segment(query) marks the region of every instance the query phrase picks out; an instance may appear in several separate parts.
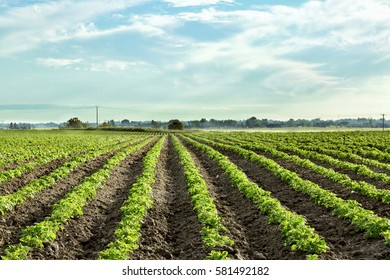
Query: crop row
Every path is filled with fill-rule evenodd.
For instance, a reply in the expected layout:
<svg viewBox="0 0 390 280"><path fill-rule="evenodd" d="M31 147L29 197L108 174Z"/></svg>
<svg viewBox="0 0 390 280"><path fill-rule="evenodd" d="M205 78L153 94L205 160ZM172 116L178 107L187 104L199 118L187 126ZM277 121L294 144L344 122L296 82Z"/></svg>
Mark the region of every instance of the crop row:
<svg viewBox="0 0 390 280"><path fill-rule="evenodd" d="M152 141L148 139L140 143L126 148L108 159L102 168L89 177L85 177L80 184L75 187L62 199L52 207L53 210L50 216L46 218L42 221L27 227L22 230L22 236L20 239L20 243L16 245L12 245L5 250L6 255L3 256L3 259L27 259L29 252L34 248L42 248L45 243L52 241L56 239L56 233L63 228L64 223L69 219L83 215L82 207L95 196L98 189L103 187L110 174L121 162L127 155L134 153L141 148Z"/></svg>
<svg viewBox="0 0 390 280"><path fill-rule="evenodd" d="M308 255L309 258L313 257L326 251L327 247L325 241L316 233L314 229L308 226L304 217L288 210L276 199L272 197L271 193L264 190L248 179L245 173L240 170L224 155L208 146L193 140L183 135L181 137L190 144L203 152L219 166L220 166L229 177L233 185L239 189L244 195L258 206L262 214L268 215L269 223L275 223L280 225L281 232L287 246L291 246L292 250L299 249L315 256Z"/></svg>
<svg viewBox="0 0 390 280"><path fill-rule="evenodd" d="M277 143L283 143L290 146L296 146L301 148L308 149L311 147L321 147L354 155L359 155L363 157L373 158L381 161L390 162L390 150L388 147L390 143L386 144L387 140L386 135L374 133L369 134L370 137L363 137L356 133L351 134L339 133L328 133L324 134L320 133L315 133L314 137L308 137L311 135L305 134L293 134L283 138L282 135L271 136L268 134L264 135L258 134L251 135L250 138L259 140L263 142L268 142L273 145Z"/></svg>
<svg viewBox="0 0 390 280"><path fill-rule="evenodd" d="M334 157L341 158L354 161L355 162L359 162L368 165L383 169L390 170L390 164L379 162L379 161L367 158L348 152L344 152L340 150L335 150L321 146L310 145L306 145L301 147L301 149L318 152L319 153L329 155Z"/></svg>
<svg viewBox="0 0 390 280"><path fill-rule="evenodd" d="M59 139L55 138L58 142L53 142L53 140L49 138L41 138L33 142L34 146L24 150L17 158L22 164L10 169L5 166L3 171L0 171L0 184L8 181L14 178L21 177L26 173L32 170L38 166L44 165L58 159L65 159L69 157L89 152L92 152L104 148L112 146L118 143L118 140L114 137L108 141L102 141L106 138L98 137L75 137L75 139ZM4 153L5 152L3 148L1 148L0 153ZM27 159L27 162L22 162ZM17 145L19 144L13 143Z"/></svg>
<svg viewBox="0 0 390 280"><path fill-rule="evenodd" d="M107 153L120 148L122 146L126 146L130 144L126 143L123 143L118 146L107 146L99 150L78 156L73 158L59 167L49 174L41 177L32 181L25 186L21 188L17 191L6 195L0 196L0 214L3 215L7 212L11 210L16 206L23 203L25 200L33 198L37 193L44 189L49 187L58 182L66 177L79 166L86 162L95 158L105 153Z"/></svg>
<svg viewBox="0 0 390 280"><path fill-rule="evenodd" d="M343 200L335 194L322 188L318 185L308 180L304 180L295 173L284 168L272 160L263 156L259 155L252 151L235 146L217 143L205 138L200 138L205 142L221 149L231 151L236 153L251 161L261 165L270 171L276 176L280 178L291 186L295 190L303 193L311 197L314 202L327 208L333 209L333 214L340 218L344 218L350 221L357 229L365 231L367 236L377 238L381 237L385 239L386 243L390 246L390 221L387 219L376 215L373 211L362 208L356 200Z"/></svg>
<svg viewBox="0 0 390 280"><path fill-rule="evenodd" d="M330 168L327 168L317 165L309 160L305 159L279 151L275 148L258 143L247 143L238 141L234 141L235 145L239 145L240 147L254 151L261 151L266 152L275 157L283 159L294 163L302 167L313 171L349 189L360 193L371 198L381 201L386 204L390 204L390 190L386 189L379 189L375 186L366 182L353 180L348 175L337 172ZM387 175L376 173L368 169L368 170L360 166L356 166L360 174L366 174L366 176L372 177L375 175L379 176L382 175L388 177ZM294 147L289 148L282 144L278 144L277 148L286 149L297 153L300 151ZM350 165L351 170L355 165L345 162L339 165L340 167ZM317 159L323 158L323 155L318 155L316 156L311 156ZM300 154L314 153L313 152L309 152L301 151Z"/></svg>
<svg viewBox="0 0 390 280"><path fill-rule="evenodd" d="M137 133L130 134L128 133L122 133L118 134L114 133L109 134L101 132L84 132L81 136L79 132L56 131L29 131L19 132L3 131L0 135L0 166L1 170L8 170L12 164L24 164L28 162L41 161L53 155L64 153L72 151L81 152L92 151L97 148L114 145L132 138L141 136Z"/></svg>
<svg viewBox="0 0 390 280"><path fill-rule="evenodd" d="M220 234L226 229L214 203L213 199L210 195L205 181L199 172L197 167L189 152L187 150L179 141L176 136L172 136L173 140L173 145L179 156L180 162L184 171L187 189L191 197L191 200L194 208L197 213L198 220L202 226L201 235L204 243L208 248L217 249L223 248L225 246L231 246L235 243L228 237ZM207 258L214 259L225 259L227 255L227 251L212 250Z"/></svg>
<svg viewBox="0 0 390 280"><path fill-rule="evenodd" d="M256 144L256 147L265 147L261 149L264 150L268 147L271 149L274 147L279 150L292 152L299 155L319 161L325 163L329 164L354 172L354 173L387 183L390 183L390 176L384 173L378 173L373 171L365 165L352 163L340 160L328 155L323 154L313 151L307 150L307 145L305 149L298 148L294 145L289 144L285 144L277 142L270 144L263 144L251 139L250 141L246 140L245 143ZM343 156L345 157L366 160L367 163L373 164L377 167L387 166L387 168L390 168L390 165L378 162L374 160L363 158L357 155L353 156L346 156L347 153L343 153L339 151L334 151L334 156ZM348 155L354 155L349 153Z"/></svg>
<svg viewBox="0 0 390 280"><path fill-rule="evenodd" d="M107 249L101 252L100 251L99 259L118 260L128 259L130 253L137 249L140 236L139 234L142 222L146 216L147 212L153 205L152 191L152 187L155 182L155 172L161 150L166 137L164 136L160 138L160 139L146 155L143 160L143 172L137 177L136 181L132 186L130 190L129 197L121 207L120 210L122 217L117 228L114 233L115 239L114 241L108 244Z"/></svg>

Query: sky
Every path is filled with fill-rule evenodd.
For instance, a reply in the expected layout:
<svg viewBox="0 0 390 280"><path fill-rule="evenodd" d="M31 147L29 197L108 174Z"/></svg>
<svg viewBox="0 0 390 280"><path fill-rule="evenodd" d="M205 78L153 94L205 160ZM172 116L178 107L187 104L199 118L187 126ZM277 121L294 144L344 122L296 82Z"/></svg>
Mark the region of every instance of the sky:
<svg viewBox="0 0 390 280"><path fill-rule="evenodd" d="M99 106L99 120L162 120L179 119L183 120L210 119L246 119L252 117L284 120L289 119L312 118L332 119L366 117L380 118L382 113L390 115L390 0L347 0L299 1L277 0L252 1L244 0L92 0L64 1L0 0L0 122L63 122L74 116L86 121L95 121L95 107Z"/></svg>

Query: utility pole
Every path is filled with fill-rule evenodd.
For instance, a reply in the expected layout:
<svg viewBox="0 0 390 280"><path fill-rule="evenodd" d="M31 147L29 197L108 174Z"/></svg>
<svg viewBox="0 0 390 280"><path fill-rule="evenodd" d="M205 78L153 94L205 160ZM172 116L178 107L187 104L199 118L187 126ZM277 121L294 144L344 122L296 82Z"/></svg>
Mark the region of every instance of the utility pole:
<svg viewBox="0 0 390 280"><path fill-rule="evenodd" d="M96 128L98 128L99 124L99 108L100 107L96 106Z"/></svg>
<svg viewBox="0 0 390 280"><path fill-rule="evenodd" d="M382 116L382 122L383 132L385 128L385 114L381 114Z"/></svg>

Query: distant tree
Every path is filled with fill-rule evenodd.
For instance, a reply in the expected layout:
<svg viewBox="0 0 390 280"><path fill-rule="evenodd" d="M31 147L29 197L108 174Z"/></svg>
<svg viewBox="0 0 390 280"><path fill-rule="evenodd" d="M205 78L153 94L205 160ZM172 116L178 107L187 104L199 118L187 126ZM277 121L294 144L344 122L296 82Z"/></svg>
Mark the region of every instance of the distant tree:
<svg viewBox="0 0 390 280"><path fill-rule="evenodd" d="M152 128L158 129L156 128L161 128L162 125L161 122L159 122L152 120L151 123Z"/></svg>
<svg viewBox="0 0 390 280"><path fill-rule="evenodd" d="M190 121L190 126L193 128L199 128L200 126L200 121L196 120L192 120L194 121Z"/></svg>
<svg viewBox="0 0 390 280"><path fill-rule="evenodd" d="M262 119L260 122L260 126L263 127L267 127L268 123L268 119Z"/></svg>
<svg viewBox="0 0 390 280"><path fill-rule="evenodd" d="M200 121L200 127L202 128L206 128L207 126L208 121L204 118L203 117Z"/></svg>
<svg viewBox="0 0 390 280"><path fill-rule="evenodd" d="M294 121L295 123L294 119L290 118L286 123L287 126L289 127L293 127L294 125Z"/></svg>
<svg viewBox="0 0 390 280"><path fill-rule="evenodd" d="M257 127L258 127L260 123L258 119L257 118L253 116L253 117L250 118L246 120L246 126L250 128Z"/></svg>
<svg viewBox="0 0 390 280"><path fill-rule="evenodd" d="M111 120L107 123L109 123L109 126L114 127L115 125L115 121L113 120Z"/></svg>
<svg viewBox="0 0 390 280"><path fill-rule="evenodd" d="M108 127L111 127L111 125L109 121L105 121L99 126L104 128Z"/></svg>
<svg viewBox="0 0 390 280"><path fill-rule="evenodd" d="M368 124L371 129L373 126L373 119L372 118L368 118Z"/></svg>
<svg viewBox="0 0 390 280"><path fill-rule="evenodd" d="M130 121L127 119L125 119L121 121L121 126L130 126Z"/></svg>
<svg viewBox="0 0 390 280"><path fill-rule="evenodd" d="M170 120L168 124L168 129L173 130L182 130L184 129L184 125L180 120L176 119L172 120Z"/></svg>
<svg viewBox="0 0 390 280"><path fill-rule="evenodd" d="M66 127L69 128L84 128L85 126L85 124L80 120L76 117L69 119L66 124Z"/></svg>

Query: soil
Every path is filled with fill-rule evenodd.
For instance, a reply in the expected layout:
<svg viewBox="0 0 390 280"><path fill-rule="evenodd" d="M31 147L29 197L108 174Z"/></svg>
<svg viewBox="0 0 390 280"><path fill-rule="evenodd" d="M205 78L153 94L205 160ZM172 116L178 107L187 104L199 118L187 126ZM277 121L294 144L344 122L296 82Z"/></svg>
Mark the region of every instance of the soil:
<svg viewBox="0 0 390 280"><path fill-rule="evenodd" d="M21 236L21 230L25 227L33 224L42 220L51 213L53 204L57 203L75 186L79 184L84 177L91 175L103 166L107 159L112 156L115 152L111 152L100 156L78 167L68 176L64 179L38 193L34 198L26 200L23 204L16 206L12 211L6 212L4 216L0 216L0 255L2 255L5 248L9 245L18 243Z"/></svg>
<svg viewBox="0 0 390 280"><path fill-rule="evenodd" d="M46 246L42 249L34 249L32 255L32 259L68 259L72 260L77 259L97 259L99 254L112 239L113 234L120 220L121 214L119 210L127 197L131 186L135 181L137 176L142 172L142 159L154 142L149 144L135 153L126 157L121 163L112 173L107 180L106 184L98 189L96 197L83 208L83 215L74 219L69 220L65 225L64 229L57 233L57 239Z"/></svg>
<svg viewBox="0 0 390 280"><path fill-rule="evenodd" d="M201 237L201 227L187 191L183 169L169 135L165 141L156 170L156 182L153 187L153 205L142 224L139 248L130 255L128 259L139 260L180 260L205 259L212 248L206 248ZM268 223L268 217L261 214L258 208L237 189L219 166L200 151L183 141L190 152L200 172L207 184L209 192L223 221L226 231L222 232L236 243L231 247L219 248L227 251L231 259L263 260L306 259L306 253L298 250L294 251L285 246L278 225ZM142 171L142 160L153 143L127 157L112 173L103 187L98 190L96 197L83 208L83 215L68 221L57 235L57 239L41 249L34 249L30 255L30 259L97 259L99 252L105 249L110 242L114 240L114 234L121 217L120 209L137 177ZM383 240L366 238L363 232L359 232L346 220L339 219L333 215L331 210L313 203L309 196L297 192L266 169L232 152L219 150L247 174L248 178L269 192L287 208L305 217L309 226L314 227L318 234L324 237L329 247L329 251L320 257L324 259L390 259L390 246L386 246ZM58 202L75 186L80 183L83 177L88 176L99 170L114 152L101 156L79 167L65 179L42 191L33 199L28 200L0 218L0 255L4 255L4 249L10 245L18 243L23 228L42 220L51 213L52 205ZM381 203L351 192L339 185L315 173L289 162L273 158L279 164L299 174L302 178L310 180L346 199L357 199L365 208L373 210L383 216L390 217L390 207ZM20 180L30 180L41 176L56 166L54 162L52 166L45 166L31 172L30 179L26 177ZM10 186L7 190L11 192L23 186L24 182L15 183L13 179L14 189Z"/></svg>
<svg viewBox="0 0 390 280"><path fill-rule="evenodd" d="M27 173L22 175L22 177L18 177L14 178L7 182L0 183L0 196L6 195L12 193L16 191L22 187L28 184L35 179L39 178L39 177L47 175L53 171L67 161L69 159L56 159L44 165L38 166L34 168L34 169Z"/></svg>
<svg viewBox="0 0 390 280"><path fill-rule="evenodd" d="M217 149L225 155L242 170L246 173L248 177L262 188L270 192L285 206L291 210L306 217L308 224L314 228L320 235L324 237L330 250L325 254L321 256L326 259L390 259L390 247L385 245L383 239L376 239L366 238L363 232L358 231L346 220L339 219L332 215L332 210L324 207L314 204L307 195L294 191L289 185L258 164L253 163L232 152Z"/></svg>
<svg viewBox="0 0 390 280"><path fill-rule="evenodd" d="M285 168L298 174L303 179L312 181L320 186L325 189L335 193L340 197L345 200L356 200L361 204L363 208L370 210L374 210L376 214L390 219L390 205L384 203L380 201L366 196L355 191L353 191L345 187L340 184L336 183L313 171L304 168L294 163L284 160L267 156L269 158L273 160ZM342 173L347 174L346 171Z"/></svg>
<svg viewBox="0 0 390 280"><path fill-rule="evenodd" d="M292 251L289 247L285 246L278 226L273 224L268 224L268 217L260 213L259 208L244 196L236 187L232 186L231 182L229 178L218 165L217 165L204 154L189 145L185 145L193 154L196 163L204 179L205 179L211 195L214 199L217 209L224 221L224 224L227 229L227 234L235 243L232 250L228 250L232 259L267 259L271 260L292 259L306 259L306 253L301 251Z"/></svg>
<svg viewBox="0 0 390 280"><path fill-rule="evenodd" d="M163 148L157 168L157 179L153 192L154 204L147 216L141 229L140 248L131 254L131 259L149 260L168 259L205 259L208 252L205 247L200 236L201 226L197 219L196 213L192 208L191 199L186 189L184 174L183 170L180 164L178 156L173 146L170 136L166 144L168 144Z"/></svg>
<svg viewBox="0 0 390 280"><path fill-rule="evenodd" d="M321 161L309 158L310 157L304 157L300 155L296 155L304 159L309 159L309 160L317 165L327 168L332 169L335 171L346 175L353 180L359 181L363 181L371 184L380 189L389 189L390 191L390 187L388 183L368 177L363 175L357 174L354 172L350 170L346 169L330 164L321 162ZM390 172L390 171L377 168L369 166L366 166L374 172L381 173L383 173L389 176Z"/></svg>

